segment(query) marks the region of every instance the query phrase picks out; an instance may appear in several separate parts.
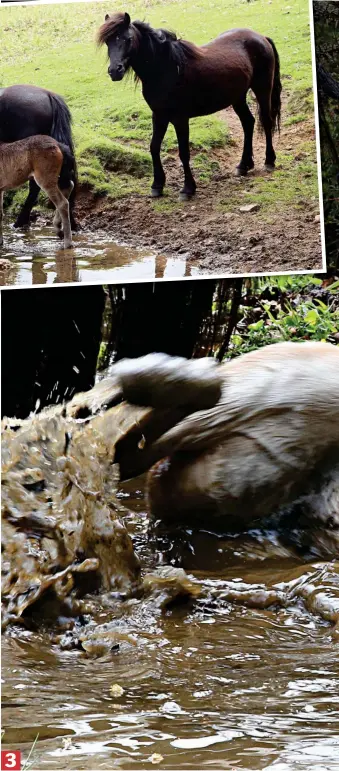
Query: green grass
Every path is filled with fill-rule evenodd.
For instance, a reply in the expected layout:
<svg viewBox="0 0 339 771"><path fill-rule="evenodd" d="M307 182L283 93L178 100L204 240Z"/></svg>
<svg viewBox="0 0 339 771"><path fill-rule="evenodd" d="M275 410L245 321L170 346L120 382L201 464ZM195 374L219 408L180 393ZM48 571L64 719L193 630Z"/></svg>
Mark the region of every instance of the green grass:
<svg viewBox="0 0 339 771"><path fill-rule="evenodd" d="M16 83L30 83L51 89L64 96L72 111L81 183L86 182L95 193L118 197L134 193L148 194L151 178L151 163L149 149L151 130L151 113L141 95L140 86L136 88L131 78L119 83L112 83L107 76L107 64L104 50L97 50L95 42L96 32L106 12L112 12L112 2L87 4L0 8L1 48L0 87ZM161 2L157 0L130 3L128 10L132 18L146 19L153 25L174 29L181 36L198 43L205 43L224 30L239 26L250 27L274 39L280 55L283 84L288 97L288 113L284 119L294 124L309 116L313 109L308 0L254 0L250 4L243 0L186 0ZM200 181L207 182L217 170L218 163L210 155L212 148L231 146L226 124L216 115L191 120L191 144L193 152L193 166ZM283 168L267 186L266 179L253 183L253 195L272 204L272 193L288 205L306 194L303 183L296 189L296 175L303 170L297 166L294 175L290 174L290 159L286 156L279 158ZM173 128L168 131L164 144L164 154L177 148ZM313 167L313 196L316 189L316 171ZM282 192L285 181L290 190Z"/></svg>

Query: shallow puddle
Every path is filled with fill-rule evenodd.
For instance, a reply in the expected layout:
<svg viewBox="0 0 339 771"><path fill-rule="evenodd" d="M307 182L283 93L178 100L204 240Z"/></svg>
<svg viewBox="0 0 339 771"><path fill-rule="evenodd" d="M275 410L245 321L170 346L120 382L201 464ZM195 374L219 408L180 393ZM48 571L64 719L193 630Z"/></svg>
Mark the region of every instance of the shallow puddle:
<svg viewBox="0 0 339 771"><path fill-rule="evenodd" d="M107 234L102 232L82 232L74 236L75 249L65 252L60 248L52 227L43 227L34 224L28 233L5 227L4 236L4 246L1 251L0 258L9 261L13 266L0 270L0 286L15 285L40 285L74 282L97 282L108 283L116 281L133 281L169 278L178 278L198 275L199 271L192 266L186 255L180 257L170 258L155 254L150 250L136 250L109 240Z"/></svg>
<svg viewBox="0 0 339 771"><path fill-rule="evenodd" d="M276 533L256 533L235 537L219 537L207 531L189 539L191 544L176 551L170 544L164 561L175 559L215 597L212 601L202 597L190 607L183 605L161 613L145 599L135 604L129 623L137 643L101 659L92 659L77 651L61 651L44 631L13 631L3 639L3 727L7 747L18 747L26 753L39 733L33 759L33 769L141 769L156 766L165 769L207 769L286 771L337 771L339 752L339 678L338 651L331 624L306 608L304 601L296 600L283 607L250 607L227 599L228 587L247 584L249 589L291 580L294 575L302 583L312 565L280 541ZM118 496L126 508L125 521L145 571L151 569L162 559L147 535L147 513L142 489L135 483L126 485ZM319 573L324 589L339 599L339 578L329 562ZM118 684L125 690L119 697L110 692L111 685ZM109 614L104 602L99 623L107 621Z"/></svg>

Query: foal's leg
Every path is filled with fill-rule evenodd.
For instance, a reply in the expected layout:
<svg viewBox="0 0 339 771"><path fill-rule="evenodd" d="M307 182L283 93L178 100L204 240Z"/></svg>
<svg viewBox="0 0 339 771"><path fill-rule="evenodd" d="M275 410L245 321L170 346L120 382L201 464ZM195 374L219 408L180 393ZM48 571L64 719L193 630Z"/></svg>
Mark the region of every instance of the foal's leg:
<svg viewBox="0 0 339 771"><path fill-rule="evenodd" d="M4 245L3 244L3 201L4 195L3 191L0 191L0 246Z"/></svg>
<svg viewBox="0 0 339 771"><path fill-rule="evenodd" d="M53 220L53 226L57 235L61 238L63 238L62 223L61 216L59 211L56 207L55 214ZM72 181L69 188L60 190L65 197L68 201L70 199L72 192L74 188L74 184ZM72 223L71 208L71 204L69 201L70 209L70 213L69 211L70 216L71 228L73 231Z"/></svg>
<svg viewBox="0 0 339 771"><path fill-rule="evenodd" d="M31 211L34 206L37 202L38 197L40 189L35 180L33 178L29 180L29 193L24 203L14 224L14 228L21 228L28 227L30 218Z"/></svg>
<svg viewBox="0 0 339 771"><path fill-rule="evenodd" d="M162 196L166 179L160 156L161 145L167 130L169 121L165 118L154 113L153 114L152 118L153 124L153 133L150 148L153 163L154 177L151 190L152 197L158 197Z"/></svg>
<svg viewBox="0 0 339 771"><path fill-rule="evenodd" d="M61 219L60 212L56 208L53 220L53 225L55 232L59 235L61 232Z"/></svg>
<svg viewBox="0 0 339 771"><path fill-rule="evenodd" d="M265 168L270 171L273 171L275 167L276 154L273 147L272 136L273 123L271 116L271 84L259 82L258 84L252 85L252 89L258 101L260 113L260 122L265 133L266 141L266 145Z"/></svg>
<svg viewBox="0 0 339 771"><path fill-rule="evenodd" d="M253 169L254 165L253 152L253 135L255 120L247 104L245 95L242 101L232 105L241 122L244 133L244 141L242 157L236 168L236 172L238 176L246 175L249 170Z"/></svg>
<svg viewBox="0 0 339 771"><path fill-rule="evenodd" d="M53 203L54 203L60 214L61 220L64 239L64 248L68 249L73 247L71 226L70 217L70 210L69 203L67 199L59 189L53 194L53 197L50 196ZM72 192L69 190L69 194Z"/></svg>
<svg viewBox="0 0 339 771"><path fill-rule="evenodd" d="M183 166L185 178L184 186L180 192L180 200L188 200L196 193L196 184L190 166L189 129L189 119L184 118L179 120L174 123L174 127L176 132L179 148L179 156Z"/></svg>
<svg viewBox="0 0 339 771"><path fill-rule="evenodd" d="M39 178L38 181L40 186L48 196L58 211L60 215L64 237L64 248L68 249L73 247L71 229L69 209L69 203L67 199L63 194L57 185L58 184L53 185L49 182L46 183L45 180Z"/></svg>

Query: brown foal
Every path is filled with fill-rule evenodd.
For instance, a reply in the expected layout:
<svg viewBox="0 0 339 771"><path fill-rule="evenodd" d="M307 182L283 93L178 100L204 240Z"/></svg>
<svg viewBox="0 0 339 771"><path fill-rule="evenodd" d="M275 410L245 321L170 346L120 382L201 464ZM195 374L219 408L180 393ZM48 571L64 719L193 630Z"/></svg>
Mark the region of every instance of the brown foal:
<svg viewBox="0 0 339 771"><path fill-rule="evenodd" d="M3 245L3 197L6 190L18 188L30 179L34 179L37 184L46 194L55 206L56 210L53 222L56 232L63 230L64 248L68 249L73 247L71 230L68 199L74 186L72 179L74 164L74 158L69 149L52 138L44 135L37 135L11 143L0 143L0 245Z"/></svg>

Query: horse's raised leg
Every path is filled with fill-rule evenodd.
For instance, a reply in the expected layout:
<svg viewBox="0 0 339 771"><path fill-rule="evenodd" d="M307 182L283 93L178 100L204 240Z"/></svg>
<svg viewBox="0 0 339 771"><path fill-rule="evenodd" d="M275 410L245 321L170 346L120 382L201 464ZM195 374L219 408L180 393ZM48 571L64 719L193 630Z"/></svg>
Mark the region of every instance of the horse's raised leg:
<svg viewBox="0 0 339 771"><path fill-rule="evenodd" d="M178 140L179 150L179 156L183 166L185 178L184 186L180 193L180 200L188 200L196 193L196 184L190 166L189 129L189 119L182 119L179 121L175 121L174 126Z"/></svg>
<svg viewBox="0 0 339 771"><path fill-rule="evenodd" d="M38 196L40 191L39 187L34 179L29 179L29 193L24 203L14 224L14 228L24 228L29 226L30 215L32 209L37 202Z"/></svg>
<svg viewBox="0 0 339 771"><path fill-rule="evenodd" d="M0 246L4 245L3 244L3 199L4 195L3 191L0 191Z"/></svg>
<svg viewBox="0 0 339 771"><path fill-rule="evenodd" d="M265 168L270 171L273 171L275 167L276 154L273 147L272 137L273 129L273 123L271 115L271 88L266 84L254 85L253 83L252 89L257 99L259 106L259 110L260 122L264 131L266 140L266 145Z"/></svg>
<svg viewBox="0 0 339 771"><path fill-rule="evenodd" d="M154 113L153 114L152 118L153 122L153 133L150 148L153 163L154 177L151 190L152 197L158 197L162 196L166 179L164 170L161 162L160 155L161 145L167 130L169 121L165 118Z"/></svg>
<svg viewBox="0 0 339 771"><path fill-rule="evenodd" d="M253 169L254 165L253 152L253 135L255 120L247 104L245 97L242 101L236 104L233 104L233 108L241 122L244 133L244 141L242 157L236 168L236 172L238 176L246 175L249 170Z"/></svg>

